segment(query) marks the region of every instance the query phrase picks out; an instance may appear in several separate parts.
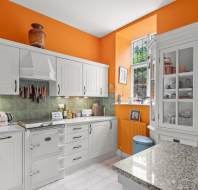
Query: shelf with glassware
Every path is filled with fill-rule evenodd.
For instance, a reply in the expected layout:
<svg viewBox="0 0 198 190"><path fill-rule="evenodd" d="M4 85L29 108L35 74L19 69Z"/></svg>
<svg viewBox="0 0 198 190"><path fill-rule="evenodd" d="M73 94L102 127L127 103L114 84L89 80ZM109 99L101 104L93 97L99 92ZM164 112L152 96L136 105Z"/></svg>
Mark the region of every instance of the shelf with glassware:
<svg viewBox="0 0 198 190"><path fill-rule="evenodd" d="M160 122L160 126L168 128L172 128L184 130L193 131L198 129L195 125L196 113L195 108L195 104L196 98L195 91L197 91L197 87L195 86L196 82L195 75L198 75L195 72L195 65L197 61L196 50L196 43L189 43L184 45L183 45L165 49L160 51L160 81L162 81L162 84L160 88L160 101L159 105Z"/></svg>

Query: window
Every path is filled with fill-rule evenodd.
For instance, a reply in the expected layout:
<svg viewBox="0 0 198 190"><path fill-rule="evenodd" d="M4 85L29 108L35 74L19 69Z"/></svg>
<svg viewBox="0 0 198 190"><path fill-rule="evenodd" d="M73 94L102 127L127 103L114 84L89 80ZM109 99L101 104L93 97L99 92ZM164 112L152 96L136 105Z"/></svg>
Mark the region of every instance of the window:
<svg viewBox="0 0 198 190"><path fill-rule="evenodd" d="M132 85L132 96L134 100L138 100L136 99L142 100L146 99L149 95L150 88L149 87L149 74L147 65L148 49L148 42L150 38L150 36L147 36L132 42Z"/></svg>

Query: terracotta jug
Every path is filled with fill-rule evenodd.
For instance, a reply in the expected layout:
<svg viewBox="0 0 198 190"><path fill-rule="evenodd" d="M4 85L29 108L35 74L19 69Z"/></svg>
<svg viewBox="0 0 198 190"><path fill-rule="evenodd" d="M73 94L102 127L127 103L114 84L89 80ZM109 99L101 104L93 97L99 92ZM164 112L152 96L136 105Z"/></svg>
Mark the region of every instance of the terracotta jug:
<svg viewBox="0 0 198 190"><path fill-rule="evenodd" d="M44 31L43 30L44 27L40 24L36 23L32 23L31 25L32 29L29 30L29 39L30 45L41 48L45 48L45 41L46 35Z"/></svg>

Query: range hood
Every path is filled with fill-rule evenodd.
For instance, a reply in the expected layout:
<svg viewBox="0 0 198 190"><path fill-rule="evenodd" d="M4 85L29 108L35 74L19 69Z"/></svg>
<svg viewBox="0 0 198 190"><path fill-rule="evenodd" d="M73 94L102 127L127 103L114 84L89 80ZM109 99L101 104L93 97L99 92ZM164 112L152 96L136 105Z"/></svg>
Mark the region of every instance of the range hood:
<svg viewBox="0 0 198 190"><path fill-rule="evenodd" d="M49 56L49 55L36 52L35 52L28 50L21 49L20 52L20 78L36 80L55 81L56 79L56 61L55 57Z"/></svg>

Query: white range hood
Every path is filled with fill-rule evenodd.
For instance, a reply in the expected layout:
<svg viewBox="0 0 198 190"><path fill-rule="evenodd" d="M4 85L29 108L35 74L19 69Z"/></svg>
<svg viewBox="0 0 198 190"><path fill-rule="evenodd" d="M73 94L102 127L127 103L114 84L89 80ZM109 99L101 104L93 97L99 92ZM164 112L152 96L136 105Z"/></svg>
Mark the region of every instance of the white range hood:
<svg viewBox="0 0 198 190"><path fill-rule="evenodd" d="M20 51L20 78L36 80L55 81L56 81L56 61L55 57L40 53L28 50L22 49Z"/></svg>

